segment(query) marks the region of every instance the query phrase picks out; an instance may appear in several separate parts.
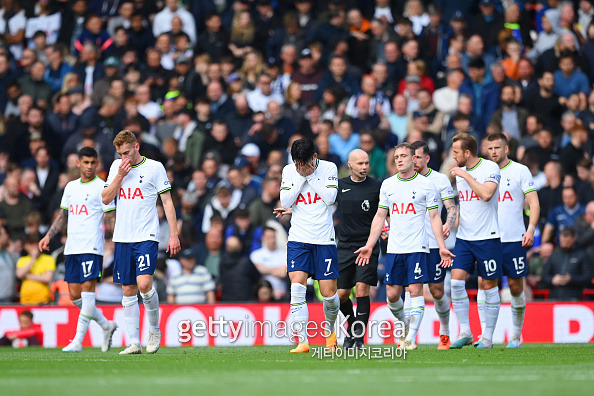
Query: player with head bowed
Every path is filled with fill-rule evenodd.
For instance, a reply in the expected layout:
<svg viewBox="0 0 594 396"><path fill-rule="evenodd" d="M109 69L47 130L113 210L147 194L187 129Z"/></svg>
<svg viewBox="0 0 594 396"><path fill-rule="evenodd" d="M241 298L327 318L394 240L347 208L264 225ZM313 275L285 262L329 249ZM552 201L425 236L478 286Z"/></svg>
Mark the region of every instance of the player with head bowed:
<svg viewBox="0 0 594 396"><path fill-rule="evenodd" d="M403 143L395 147L394 155L398 173L383 182L380 191L380 197L378 209L374 217L367 243L355 252L358 256L356 262L360 265L368 265L375 245L382 231L386 217L390 216L391 227L388 239L386 271L384 282L386 286L388 307L396 318L408 329L404 343L404 349L416 349L416 338L424 313L423 283L429 282L429 242L425 225L425 216L429 213L432 231L439 247L440 263L443 267L449 267L451 263L452 253L446 249L443 236L443 226L438 210L437 193L433 184L429 179L419 175L414 168L415 151L409 143ZM411 293L411 311L408 324L403 312L402 287L408 285Z"/></svg>
<svg viewBox="0 0 594 396"><path fill-rule="evenodd" d="M437 350L447 350L450 346L449 326L450 308L450 300L444 289L444 282L447 270L441 265L441 258L439 254L439 246L431 231L431 224L429 215L427 214L425 224L429 241L429 290L434 299L434 305L440 321L440 340ZM447 176L428 167L430 159L428 144L423 141L416 141L411 144L415 151L414 163L416 172L430 180L434 184L437 193L438 211L440 215L445 206L447 213L446 222L443 226L443 233L444 239L448 238L457 218L457 207L455 203L455 193ZM410 292L406 291L405 303L405 317L410 311Z"/></svg>
<svg viewBox="0 0 594 396"><path fill-rule="evenodd" d="M451 169L451 174L455 176L459 198L458 230L454 252L456 256L452 265L451 297L453 307L460 325L460 332L456 341L450 347L454 350L473 343L469 319L469 301L466 289L466 279L468 274L474 271L475 262L485 290L485 328L482 339L476 348L491 348L493 334L497 321L500 308L498 281L501 276L503 259L498 222L498 204L497 199L500 180L500 169L496 163L477 157L478 145L476 140L471 134L461 133L453 137L452 142L453 158L459 165Z"/></svg>
<svg viewBox="0 0 594 396"><path fill-rule="evenodd" d="M172 257L180 251L180 245L176 224L176 215L170 192L171 188L164 166L160 163L140 155L138 141L132 132L123 130L114 138L114 145L120 157L112 163L102 196L104 203L117 199L116 212L116 220L113 238L115 244L114 261L114 282L121 283L123 290L122 302L129 344L120 354L139 354L143 352L140 345L139 326L140 314L137 296L139 289L146 311L149 324L149 338L146 349L147 353L156 353L160 346L161 334L159 328L159 304L157 292L153 286L153 276L157 261L159 234L159 223L156 205L157 199L160 195L171 232L167 250Z"/></svg>
<svg viewBox="0 0 594 396"><path fill-rule="evenodd" d="M293 320L292 326L299 343L290 353L306 353L310 350L308 341L307 326L309 315L306 300L306 284L309 275L319 281L320 292L323 297L323 306L327 327L324 333L326 340L326 347L333 350L337 348L337 340L334 328L340 305L340 301L337 292L338 265L337 252L332 214L332 208L336 199L338 186L337 167L333 163L317 159L313 140L305 138L294 141L291 147L291 156L294 162L283 169L280 195L281 207L274 210L278 217L292 212L287 248L287 268L291 284L291 312Z"/></svg>
<svg viewBox="0 0 594 396"><path fill-rule="evenodd" d="M513 333L507 347L512 348L519 348L521 344L521 335L526 305L526 300L523 288L524 278L528 272L528 265L526 257L526 251L532 244L534 240L534 233L540 214L540 206L537 191L533 181L531 172L527 167L508 158L509 148L506 136L500 133L488 135L487 140L488 154L491 160L499 165L501 176L501 181L499 185L498 206L498 222L500 230L503 254L503 260L502 267L503 275L507 276L512 297L511 305L512 315ZM479 291L477 297L477 301L479 305L479 314L483 331L485 327L485 290L483 282L479 280ZM525 205L529 208L529 224L528 229L525 228L524 217L524 209Z"/></svg>
<svg viewBox="0 0 594 396"><path fill-rule="evenodd" d="M65 276L71 300L80 310L75 338L61 351L66 352L81 352L83 340L87 332L91 320L95 320L103 330L104 338L101 350L106 353L110 348L113 334L117 328L116 322L108 321L102 313L96 307L95 287L103 266L104 242L103 228L104 214L109 221L113 221L115 206L113 200L103 203L101 197L104 182L96 174L98 163L98 155L94 148L82 147L78 153L77 167L80 171L80 178L69 182L65 187L60 206L61 210L45 237L38 242L40 251L49 250L50 240L60 232L67 224L67 238L64 250L66 271Z"/></svg>
<svg viewBox="0 0 594 396"><path fill-rule="evenodd" d="M347 165L352 175L339 179L337 199L340 221L338 233L338 253L339 267L338 292L340 299L340 310L347 319L347 334L344 341L344 348L354 347L362 350L370 312L370 286L376 286L378 279L377 273L379 250L379 244L375 244L368 266L360 266L356 264L357 255L353 253L356 249L366 243L374 216L378 207L381 182L368 176L369 166L369 156L364 150L356 149L349 153ZM353 286L355 288L357 307L356 317L350 297Z"/></svg>

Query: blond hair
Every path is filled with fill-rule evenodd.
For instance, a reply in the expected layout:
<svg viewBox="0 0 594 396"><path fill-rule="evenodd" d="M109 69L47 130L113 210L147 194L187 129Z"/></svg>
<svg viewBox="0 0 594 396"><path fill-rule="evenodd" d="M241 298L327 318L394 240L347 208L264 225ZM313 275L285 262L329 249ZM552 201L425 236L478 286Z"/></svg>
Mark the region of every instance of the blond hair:
<svg viewBox="0 0 594 396"><path fill-rule="evenodd" d="M113 142L114 146L117 148L127 143L135 144L137 143L137 139L133 132L132 132L128 130L123 130L117 134Z"/></svg>

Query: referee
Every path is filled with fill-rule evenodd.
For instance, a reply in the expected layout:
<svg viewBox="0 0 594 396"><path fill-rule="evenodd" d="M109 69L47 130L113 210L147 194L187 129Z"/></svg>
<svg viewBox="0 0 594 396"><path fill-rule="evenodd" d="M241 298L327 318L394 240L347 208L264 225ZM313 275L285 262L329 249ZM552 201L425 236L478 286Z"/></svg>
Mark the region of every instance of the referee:
<svg viewBox="0 0 594 396"><path fill-rule="evenodd" d="M377 273L379 250L379 245L376 244L368 265L358 267L355 262L356 256L353 252L365 244L369 236L372 221L378 208L381 182L366 175L369 169L369 155L361 149L355 149L349 153L347 164L351 172L351 176L339 179L337 200L340 217L338 247L339 276L337 288L340 301L340 310L347 319L348 328L343 347L361 349L370 313L370 302L369 293L371 285L375 286L378 281ZM357 316L355 317L352 303L350 296L352 287L356 285Z"/></svg>

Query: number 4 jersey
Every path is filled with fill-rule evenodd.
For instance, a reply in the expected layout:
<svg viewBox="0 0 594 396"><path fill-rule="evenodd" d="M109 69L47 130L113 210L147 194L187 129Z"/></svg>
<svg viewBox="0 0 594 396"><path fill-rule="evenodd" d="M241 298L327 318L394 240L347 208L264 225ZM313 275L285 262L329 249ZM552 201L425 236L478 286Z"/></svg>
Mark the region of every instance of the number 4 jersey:
<svg viewBox="0 0 594 396"><path fill-rule="evenodd" d="M149 241L159 241L159 223L156 203L158 195L172 189L164 167L160 162L142 157L141 162L133 166L129 173L124 177L119 190L116 194L116 223L113 237L113 241L127 243ZM112 163L105 186L109 186L117 174L122 160L118 159Z"/></svg>
<svg viewBox="0 0 594 396"><path fill-rule="evenodd" d="M104 212L115 210L114 201L108 205L103 205L101 194L104 188L104 182L100 178L96 177L87 183L83 183L80 178L70 182L65 187L60 206L64 210L68 210L68 234L64 252L65 255L84 254L89 254L104 255L103 216Z"/></svg>

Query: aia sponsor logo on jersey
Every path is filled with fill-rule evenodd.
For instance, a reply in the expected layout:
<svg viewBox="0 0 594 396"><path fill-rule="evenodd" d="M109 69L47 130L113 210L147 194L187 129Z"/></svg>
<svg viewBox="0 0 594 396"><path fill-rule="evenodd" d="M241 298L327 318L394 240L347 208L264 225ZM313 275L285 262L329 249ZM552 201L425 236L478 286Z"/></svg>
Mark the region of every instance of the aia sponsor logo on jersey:
<svg viewBox="0 0 594 396"><path fill-rule="evenodd" d="M504 202L507 200L514 202L512 201L514 201L512 196L510 192L509 191L505 191L502 198L501 193L499 193L499 197L498 202Z"/></svg>
<svg viewBox="0 0 594 396"><path fill-rule="evenodd" d="M319 201L322 201L318 194L316 192L313 198L310 192L308 192L304 197L304 195L300 193L296 201L296 206L300 203L307 205L310 204L314 204Z"/></svg>
<svg viewBox="0 0 594 396"><path fill-rule="evenodd" d="M403 202L399 204L394 202L392 206L392 210L391 214L404 215L411 213L412 214L417 214L413 203L405 203Z"/></svg>
<svg viewBox="0 0 594 396"><path fill-rule="evenodd" d="M77 203L77 205L70 205L69 208L69 215L89 215L89 213L86 205L80 205L80 207Z"/></svg>
<svg viewBox="0 0 594 396"><path fill-rule="evenodd" d="M472 190L470 190L470 195L468 190L464 191L460 191L459 194L459 200L462 201L468 201L477 200L478 202L479 198L478 195Z"/></svg>
<svg viewBox="0 0 594 396"><path fill-rule="evenodd" d="M144 199L142 192L140 188L135 188L133 192L131 188L123 189L125 188L120 188L118 199Z"/></svg>

